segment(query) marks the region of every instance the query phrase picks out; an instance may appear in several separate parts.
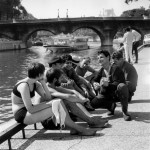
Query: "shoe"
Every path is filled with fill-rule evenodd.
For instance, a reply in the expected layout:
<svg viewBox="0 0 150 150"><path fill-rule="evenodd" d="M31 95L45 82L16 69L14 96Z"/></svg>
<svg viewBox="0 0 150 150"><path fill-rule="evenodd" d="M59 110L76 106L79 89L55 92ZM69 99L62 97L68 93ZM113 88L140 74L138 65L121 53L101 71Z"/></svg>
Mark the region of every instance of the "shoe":
<svg viewBox="0 0 150 150"><path fill-rule="evenodd" d="M131 116L128 114L123 114L123 117L125 121L131 121Z"/></svg>
<svg viewBox="0 0 150 150"><path fill-rule="evenodd" d="M84 103L85 108L89 111L94 111L95 110L91 105L89 101Z"/></svg>
<svg viewBox="0 0 150 150"><path fill-rule="evenodd" d="M89 127L92 128L106 128L108 123L108 120L104 119L100 119L102 120L97 123L93 124L89 124Z"/></svg>
<svg viewBox="0 0 150 150"><path fill-rule="evenodd" d="M108 110L110 111L106 114L109 116L115 115L114 114L114 112L116 107L116 103L113 103L111 109L112 110Z"/></svg>
<svg viewBox="0 0 150 150"><path fill-rule="evenodd" d="M138 63L138 61L133 62L136 63Z"/></svg>

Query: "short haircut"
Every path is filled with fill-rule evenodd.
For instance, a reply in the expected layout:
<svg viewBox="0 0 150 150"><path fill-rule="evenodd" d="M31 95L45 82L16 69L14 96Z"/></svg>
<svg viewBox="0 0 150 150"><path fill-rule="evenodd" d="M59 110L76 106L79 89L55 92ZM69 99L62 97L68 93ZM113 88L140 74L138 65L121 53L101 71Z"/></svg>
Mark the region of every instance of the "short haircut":
<svg viewBox="0 0 150 150"><path fill-rule="evenodd" d="M124 46L124 44L122 43L120 43L120 47Z"/></svg>
<svg viewBox="0 0 150 150"><path fill-rule="evenodd" d="M52 68L50 68L46 73L46 79L48 83L52 83L55 78L58 80L61 76L62 75L62 71L59 69L54 68L56 69Z"/></svg>
<svg viewBox="0 0 150 150"><path fill-rule="evenodd" d="M126 28L126 32L131 31L131 29L132 28L128 27Z"/></svg>
<svg viewBox="0 0 150 150"><path fill-rule="evenodd" d="M110 53L106 50L100 50L102 51L98 51L98 55L102 54L106 57L109 57L109 61L110 59Z"/></svg>
<svg viewBox="0 0 150 150"><path fill-rule="evenodd" d="M42 64L38 62L31 62L33 63L29 64L28 69L28 77L30 78L34 78L35 80L35 78L40 76L40 75L44 74L45 68L46 67Z"/></svg>
<svg viewBox="0 0 150 150"><path fill-rule="evenodd" d="M62 64L63 63L63 59L62 61L61 57L53 57L48 61L49 67L52 67L53 63L54 65L58 63Z"/></svg>
<svg viewBox="0 0 150 150"><path fill-rule="evenodd" d="M115 51L114 53L113 51L112 58L113 59L117 59L118 60L124 57L123 56L123 55L121 51Z"/></svg>

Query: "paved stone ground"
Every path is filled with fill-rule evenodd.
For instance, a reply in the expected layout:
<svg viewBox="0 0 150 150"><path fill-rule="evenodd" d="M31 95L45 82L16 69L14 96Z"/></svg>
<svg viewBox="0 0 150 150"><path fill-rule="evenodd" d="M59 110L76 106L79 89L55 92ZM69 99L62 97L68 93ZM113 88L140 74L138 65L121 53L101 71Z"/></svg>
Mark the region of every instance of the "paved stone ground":
<svg viewBox="0 0 150 150"><path fill-rule="evenodd" d="M129 111L132 117L132 121L128 122L125 122L122 117L121 108L119 104L118 105L115 112L115 116L109 118L109 122L111 126L108 128L98 130L96 136L88 136L90 137L82 136L72 136L69 134L69 130L63 130L61 134L60 131L44 130L39 122L38 126L38 130L34 130L33 125L26 127L26 139L22 139L21 131L13 137L11 141L12 141L12 145L13 149L18 150L77 150L150 150L150 91L150 48L144 48L139 54L139 63L134 65L136 67L139 77L137 89L132 101L129 105ZM9 101L3 100L0 103L0 128L2 128L4 122L8 121L9 119L13 118L11 111L11 105ZM102 116L107 118L106 110L98 110L93 113L97 113ZM7 142L0 145L0 150L7 150L8 148Z"/></svg>

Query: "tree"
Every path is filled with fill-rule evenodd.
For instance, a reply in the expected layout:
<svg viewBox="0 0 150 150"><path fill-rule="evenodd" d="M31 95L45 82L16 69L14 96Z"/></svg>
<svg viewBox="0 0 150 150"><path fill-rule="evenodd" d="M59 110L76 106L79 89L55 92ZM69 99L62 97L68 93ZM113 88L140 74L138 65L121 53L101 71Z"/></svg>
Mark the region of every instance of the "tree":
<svg viewBox="0 0 150 150"><path fill-rule="evenodd" d="M129 2L137 1L139 0L125 0L125 3L129 4Z"/></svg>
<svg viewBox="0 0 150 150"><path fill-rule="evenodd" d="M121 15L121 17L143 17L143 15L148 16L150 16L150 9L147 9L147 10L143 7L139 8L141 9L135 9L124 11Z"/></svg>
<svg viewBox="0 0 150 150"><path fill-rule="evenodd" d="M28 14L28 13L24 7L24 6L21 5L21 0L0 0L0 20L11 20L12 18L19 19L24 19L22 18L29 19L37 19L34 17L30 14Z"/></svg>
<svg viewBox="0 0 150 150"><path fill-rule="evenodd" d="M125 3L129 4L129 2L131 2L135 1L135 2L139 0L125 0Z"/></svg>
<svg viewBox="0 0 150 150"><path fill-rule="evenodd" d="M135 9L124 11L121 15L121 17L143 17L141 16L147 12L144 7L139 8L141 9Z"/></svg>

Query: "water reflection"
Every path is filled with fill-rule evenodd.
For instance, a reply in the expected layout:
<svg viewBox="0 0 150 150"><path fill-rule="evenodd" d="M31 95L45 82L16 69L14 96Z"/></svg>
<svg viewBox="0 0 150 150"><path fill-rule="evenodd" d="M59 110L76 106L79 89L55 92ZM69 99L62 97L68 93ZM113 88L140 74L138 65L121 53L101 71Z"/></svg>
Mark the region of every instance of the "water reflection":
<svg viewBox="0 0 150 150"><path fill-rule="evenodd" d="M15 83L19 80L25 77L27 72L26 73L26 68L31 61L36 60L40 61L41 62L46 66L47 66L47 62L51 55L46 55L46 49L42 47L33 47L30 49L23 50L17 51L13 51L1 52L0 55L0 98L10 98L11 91ZM74 52L71 54L74 55L83 57L88 56L90 56L93 61L92 64L93 67L96 68L98 67L96 56L98 49L99 48L93 48L91 49L82 51ZM63 55L61 54L56 54L59 55Z"/></svg>

